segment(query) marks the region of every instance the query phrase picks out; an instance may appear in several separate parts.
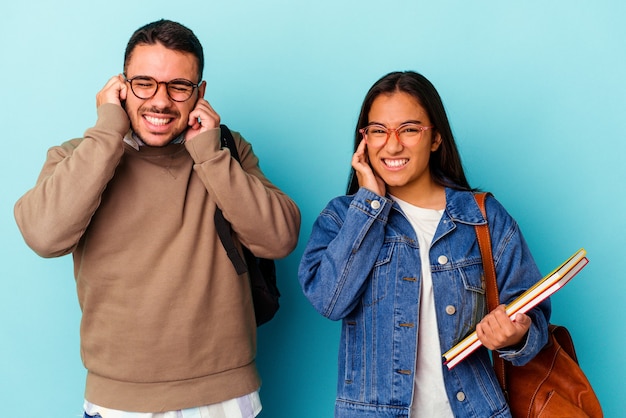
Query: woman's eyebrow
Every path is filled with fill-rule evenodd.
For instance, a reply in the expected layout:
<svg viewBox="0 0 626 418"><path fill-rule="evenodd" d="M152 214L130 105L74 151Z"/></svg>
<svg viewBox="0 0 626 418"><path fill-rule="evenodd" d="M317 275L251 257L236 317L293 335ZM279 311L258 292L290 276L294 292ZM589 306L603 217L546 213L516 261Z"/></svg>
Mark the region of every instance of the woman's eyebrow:
<svg viewBox="0 0 626 418"><path fill-rule="evenodd" d="M397 126L401 126L405 124L412 123L420 125L422 125L422 122L418 120L407 120L402 122ZM379 125L386 127L387 127L387 125L381 122L374 121L370 121L369 124L372 125L372 124Z"/></svg>

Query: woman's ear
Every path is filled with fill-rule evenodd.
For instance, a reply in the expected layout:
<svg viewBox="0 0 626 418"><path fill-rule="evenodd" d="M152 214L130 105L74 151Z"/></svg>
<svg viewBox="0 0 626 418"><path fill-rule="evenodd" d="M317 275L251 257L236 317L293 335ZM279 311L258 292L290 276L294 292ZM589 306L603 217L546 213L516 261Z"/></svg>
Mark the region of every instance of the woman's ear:
<svg viewBox="0 0 626 418"><path fill-rule="evenodd" d="M431 152L435 152L439 147L441 145L442 139L440 133L437 132L431 143Z"/></svg>

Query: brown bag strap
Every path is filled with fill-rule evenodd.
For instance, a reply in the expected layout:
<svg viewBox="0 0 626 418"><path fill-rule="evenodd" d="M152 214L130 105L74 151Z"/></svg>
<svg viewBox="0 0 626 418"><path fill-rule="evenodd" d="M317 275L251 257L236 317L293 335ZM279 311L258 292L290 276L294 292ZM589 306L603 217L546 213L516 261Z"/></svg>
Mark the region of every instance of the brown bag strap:
<svg viewBox="0 0 626 418"><path fill-rule="evenodd" d="M480 250L485 278L485 288L488 311L490 312L500 305L496 276L495 266L493 258L491 241L488 223L480 225L475 225L475 229ZM506 388L506 382L504 365L504 361L497 353L493 353L494 371L505 396L508 396ZM474 197L485 219L487 219L485 203L486 197L489 193L475 193Z"/></svg>
<svg viewBox="0 0 626 418"><path fill-rule="evenodd" d="M486 292L488 311L490 312L499 306L499 296L496 279L495 265L493 259L492 248L488 223L475 226L476 233L481 255L485 277ZM487 220L485 204L487 193L479 193L474 196L484 218Z"/></svg>

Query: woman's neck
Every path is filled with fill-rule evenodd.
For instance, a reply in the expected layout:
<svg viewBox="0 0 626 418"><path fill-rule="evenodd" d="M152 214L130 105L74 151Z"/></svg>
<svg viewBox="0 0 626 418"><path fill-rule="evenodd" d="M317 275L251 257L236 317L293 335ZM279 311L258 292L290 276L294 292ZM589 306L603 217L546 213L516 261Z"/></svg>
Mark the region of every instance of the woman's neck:
<svg viewBox="0 0 626 418"><path fill-rule="evenodd" d="M419 207L427 209L432 209L441 210L445 208L446 203L445 188L437 183L429 182L418 187L387 187L388 193L406 202Z"/></svg>

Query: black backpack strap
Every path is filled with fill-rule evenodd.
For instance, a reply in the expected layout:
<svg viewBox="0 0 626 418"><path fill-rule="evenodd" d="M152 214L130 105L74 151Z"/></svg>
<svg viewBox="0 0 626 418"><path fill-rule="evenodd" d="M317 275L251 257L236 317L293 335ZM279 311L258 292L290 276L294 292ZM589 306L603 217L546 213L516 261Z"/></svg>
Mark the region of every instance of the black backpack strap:
<svg viewBox="0 0 626 418"><path fill-rule="evenodd" d="M231 231L231 225L224 217L220 208L216 208L214 219L217 233L224 248L236 271L240 275L248 271L247 266L237 249L232 238ZM239 163L239 157L232 134L226 125L220 125L221 131L221 143L223 148L227 148L230 150L232 157L236 159Z"/></svg>
<svg viewBox="0 0 626 418"><path fill-rule="evenodd" d="M226 125L222 124L220 125L221 131L221 144L222 148L227 148L231 151L231 156L238 162L240 163L239 155L235 144L234 139L230 130Z"/></svg>

